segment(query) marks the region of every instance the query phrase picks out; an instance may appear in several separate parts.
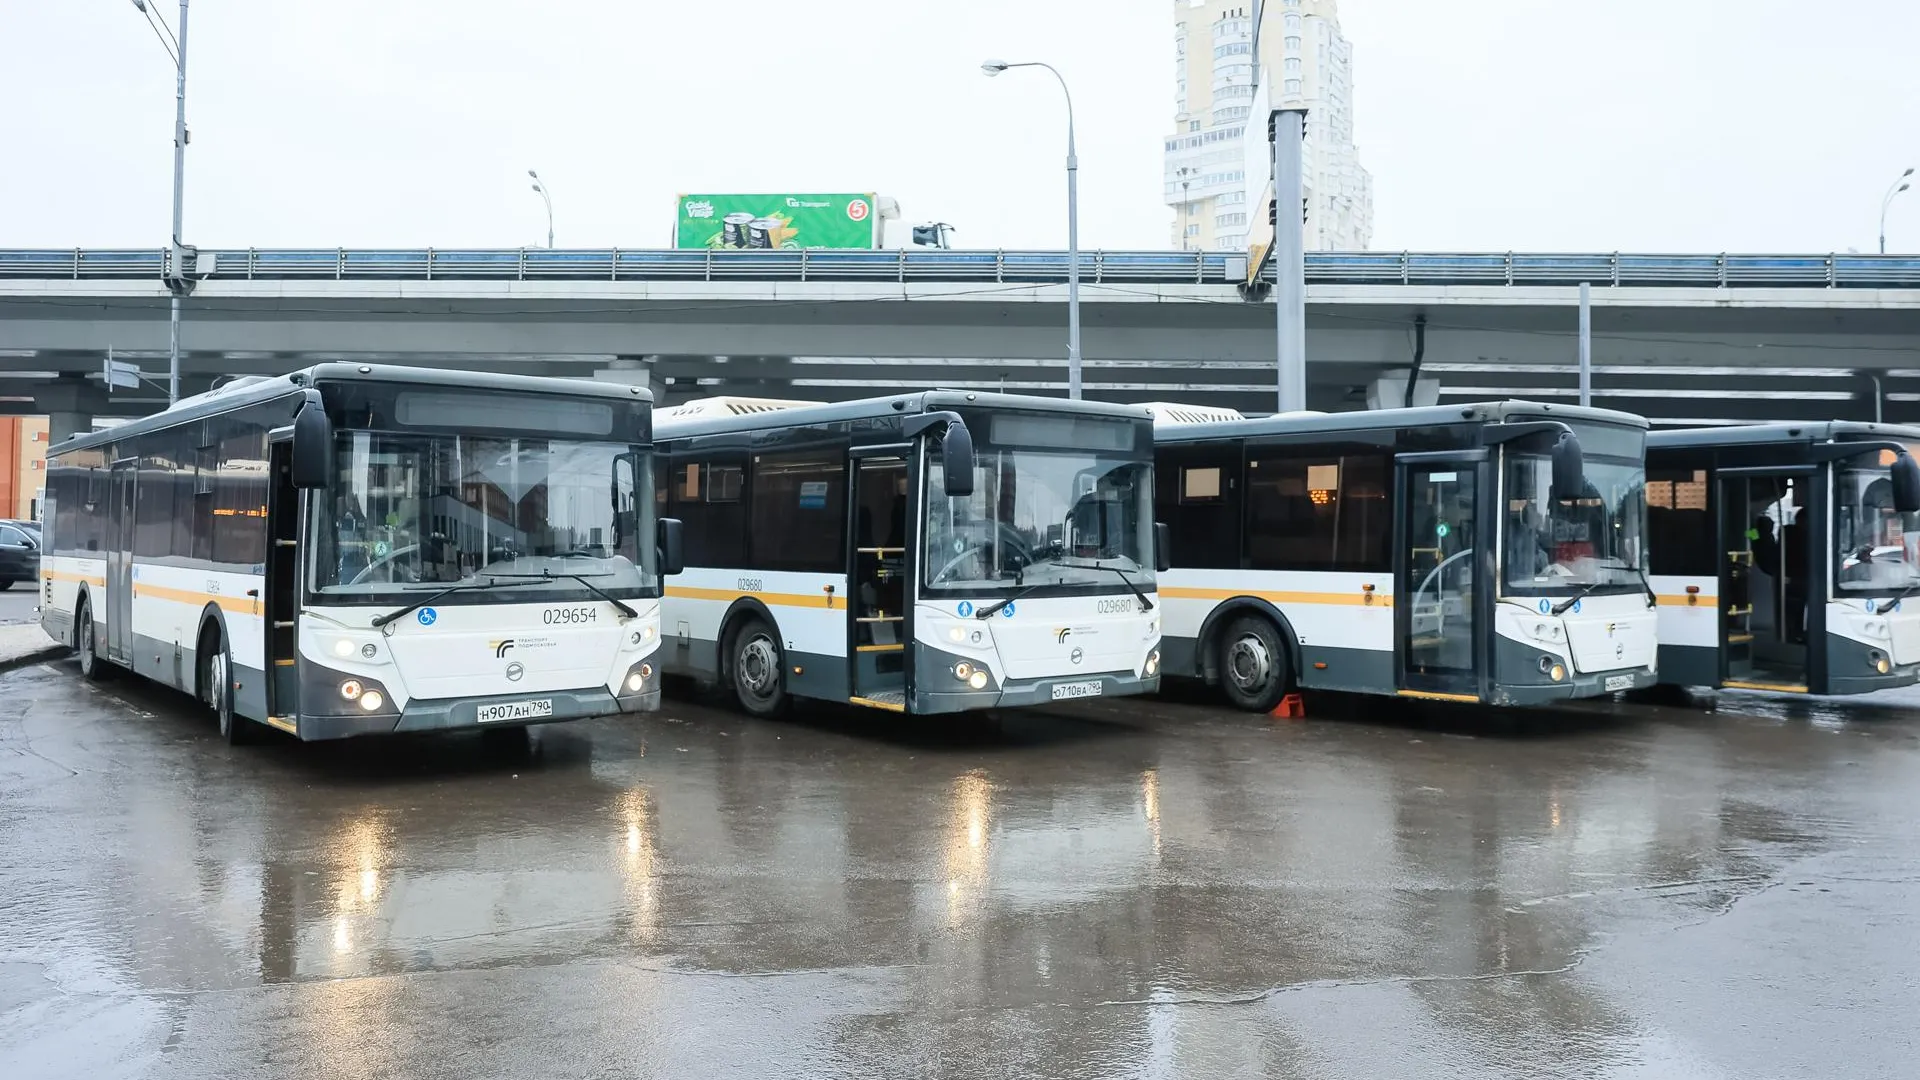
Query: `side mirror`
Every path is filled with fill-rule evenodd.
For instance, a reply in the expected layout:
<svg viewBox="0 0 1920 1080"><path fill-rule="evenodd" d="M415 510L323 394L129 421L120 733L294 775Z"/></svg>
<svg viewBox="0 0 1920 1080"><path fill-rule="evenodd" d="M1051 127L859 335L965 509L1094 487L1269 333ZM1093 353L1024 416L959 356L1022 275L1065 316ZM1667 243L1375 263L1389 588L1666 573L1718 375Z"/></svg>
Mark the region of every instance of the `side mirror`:
<svg viewBox="0 0 1920 1080"><path fill-rule="evenodd" d="M1910 453L1898 453L1889 471L1893 492L1895 511L1902 513L1920 512L1920 465Z"/></svg>
<svg viewBox="0 0 1920 1080"><path fill-rule="evenodd" d="M974 491L975 456L970 433L965 424L956 420L947 425L941 437L945 494L950 497L969 497Z"/></svg>
<svg viewBox="0 0 1920 1080"><path fill-rule="evenodd" d="M1165 572L1172 568L1171 549L1171 527L1165 523L1154 523L1154 564L1156 573Z"/></svg>
<svg viewBox="0 0 1920 1080"><path fill-rule="evenodd" d="M310 397L295 419L290 463L291 479L297 489L321 489L328 485L331 468L330 458L333 439L331 424L319 402Z"/></svg>
<svg viewBox="0 0 1920 1080"><path fill-rule="evenodd" d="M683 528L681 520L670 518L662 518L657 521L656 531L659 571L662 576L676 575L684 571Z"/></svg>
<svg viewBox="0 0 1920 1080"><path fill-rule="evenodd" d="M1561 435L1555 444L1551 453L1552 485L1559 498L1571 499L1580 497L1585 488L1583 451L1577 437L1570 432Z"/></svg>

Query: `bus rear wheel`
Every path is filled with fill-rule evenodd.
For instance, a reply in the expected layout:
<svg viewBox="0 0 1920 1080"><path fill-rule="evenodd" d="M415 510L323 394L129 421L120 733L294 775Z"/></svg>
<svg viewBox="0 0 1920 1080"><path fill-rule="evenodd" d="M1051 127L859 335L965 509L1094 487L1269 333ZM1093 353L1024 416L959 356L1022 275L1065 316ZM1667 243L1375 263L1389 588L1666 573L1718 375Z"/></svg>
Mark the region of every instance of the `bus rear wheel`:
<svg viewBox="0 0 1920 1080"><path fill-rule="evenodd" d="M770 717L782 713L788 703L783 684L783 659L778 641L765 621L756 617L746 620L733 635L730 650L730 675L736 699L744 710L755 716Z"/></svg>
<svg viewBox="0 0 1920 1080"><path fill-rule="evenodd" d="M1220 682L1227 699L1237 708L1254 712L1271 712L1288 691L1291 682L1288 657L1279 632L1267 619L1251 616L1234 620L1219 638L1218 670Z"/></svg>
<svg viewBox="0 0 1920 1080"><path fill-rule="evenodd" d="M74 639L81 675L90 681L103 681L109 674L107 667L100 659L98 653L97 629L90 610L90 601L82 599L76 609Z"/></svg>

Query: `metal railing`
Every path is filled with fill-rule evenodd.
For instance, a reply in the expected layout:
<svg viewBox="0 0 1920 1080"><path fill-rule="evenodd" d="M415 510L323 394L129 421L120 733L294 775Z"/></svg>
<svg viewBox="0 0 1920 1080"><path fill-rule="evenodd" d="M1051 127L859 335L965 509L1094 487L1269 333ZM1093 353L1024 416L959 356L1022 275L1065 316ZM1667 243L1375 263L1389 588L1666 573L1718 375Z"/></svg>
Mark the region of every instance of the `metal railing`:
<svg viewBox="0 0 1920 1080"><path fill-rule="evenodd" d="M317 280L714 281L1054 284L1066 281L1068 257L1060 250L796 250L764 251L623 249L200 249L194 277L216 280ZM1920 257L1900 255L1309 252L1305 260L1309 284L1485 286L1561 285L1709 287L1920 288ZM1082 281L1094 284L1166 284L1237 285L1245 280L1247 256L1239 252L1097 251L1082 253ZM169 273L166 249L0 249L0 279L159 279Z"/></svg>

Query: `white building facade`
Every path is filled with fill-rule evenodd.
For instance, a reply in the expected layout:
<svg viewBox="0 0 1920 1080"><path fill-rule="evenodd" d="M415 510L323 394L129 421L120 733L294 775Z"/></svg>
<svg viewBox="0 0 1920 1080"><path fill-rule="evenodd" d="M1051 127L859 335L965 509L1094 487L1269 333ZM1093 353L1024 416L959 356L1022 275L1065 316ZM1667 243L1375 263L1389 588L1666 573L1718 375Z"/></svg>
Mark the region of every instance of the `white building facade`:
<svg viewBox="0 0 1920 1080"><path fill-rule="evenodd" d="M1174 211L1172 246L1192 250L1246 250L1251 215L1264 212L1263 198L1271 169L1251 170L1247 161L1268 156L1264 116L1254 116L1256 54L1267 94L1281 106L1304 106L1309 112L1304 157L1307 206L1306 247L1316 250L1364 250L1370 245L1372 218L1371 176L1361 166L1353 138L1352 49L1339 30L1336 0L1265 0L1257 55L1254 46L1255 0L1174 0L1176 65L1175 130L1165 141L1164 201Z"/></svg>

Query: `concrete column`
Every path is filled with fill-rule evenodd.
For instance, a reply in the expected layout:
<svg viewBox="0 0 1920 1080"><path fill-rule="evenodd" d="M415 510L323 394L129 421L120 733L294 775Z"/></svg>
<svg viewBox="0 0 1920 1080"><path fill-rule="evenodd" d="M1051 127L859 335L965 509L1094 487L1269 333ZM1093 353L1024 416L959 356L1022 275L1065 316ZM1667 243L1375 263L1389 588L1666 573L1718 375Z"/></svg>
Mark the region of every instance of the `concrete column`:
<svg viewBox="0 0 1920 1080"><path fill-rule="evenodd" d="M52 411L48 413L49 419L49 446L56 445L72 435L88 433L92 430L93 417L90 413L70 411Z"/></svg>
<svg viewBox="0 0 1920 1080"><path fill-rule="evenodd" d="M1367 389L1367 408L1371 410L1408 406L1424 407L1437 405L1440 383L1437 378L1423 377L1415 381L1410 402L1407 398L1409 369L1384 371L1369 383Z"/></svg>
<svg viewBox="0 0 1920 1080"><path fill-rule="evenodd" d="M594 379L649 388L651 377L651 357L617 357L609 362L606 368L596 369L593 373Z"/></svg>
<svg viewBox="0 0 1920 1080"><path fill-rule="evenodd" d="M49 416L49 445L55 445L71 435L91 432L94 418L105 404L105 394L80 376L64 375L35 388L34 395L36 409Z"/></svg>

